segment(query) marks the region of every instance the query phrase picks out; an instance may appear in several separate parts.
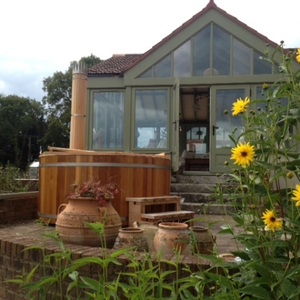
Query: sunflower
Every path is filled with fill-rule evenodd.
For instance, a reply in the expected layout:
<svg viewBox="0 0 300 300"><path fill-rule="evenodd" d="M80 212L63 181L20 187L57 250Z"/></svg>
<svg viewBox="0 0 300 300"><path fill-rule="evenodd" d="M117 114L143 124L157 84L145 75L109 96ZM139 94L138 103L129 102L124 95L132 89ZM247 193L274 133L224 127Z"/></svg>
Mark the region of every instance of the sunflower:
<svg viewBox="0 0 300 300"><path fill-rule="evenodd" d="M244 143L246 144L239 143L236 147L231 149L232 155L230 159L235 161L234 165L235 164L239 165L243 167L244 167L251 164L250 163L251 161L252 163L255 152L254 151L254 146L250 145L250 143Z"/></svg>
<svg viewBox="0 0 300 300"><path fill-rule="evenodd" d="M299 64L300 62L300 48L298 48L296 54L296 59Z"/></svg>
<svg viewBox="0 0 300 300"><path fill-rule="evenodd" d="M262 218L265 225L266 225L266 229L272 230L272 232L275 232L276 229L281 229L282 227L282 220L275 217L274 212L267 209L263 214Z"/></svg>
<svg viewBox="0 0 300 300"><path fill-rule="evenodd" d="M247 108L249 103L250 103L250 99L247 97L246 96L245 100L240 99L242 98L237 99L237 101L233 103L232 114L234 116L235 116L246 111Z"/></svg>
<svg viewBox="0 0 300 300"><path fill-rule="evenodd" d="M296 189L294 190L293 191L293 196L295 197L292 197L292 200L297 201L296 204L296 206L300 206L300 185L296 185Z"/></svg>

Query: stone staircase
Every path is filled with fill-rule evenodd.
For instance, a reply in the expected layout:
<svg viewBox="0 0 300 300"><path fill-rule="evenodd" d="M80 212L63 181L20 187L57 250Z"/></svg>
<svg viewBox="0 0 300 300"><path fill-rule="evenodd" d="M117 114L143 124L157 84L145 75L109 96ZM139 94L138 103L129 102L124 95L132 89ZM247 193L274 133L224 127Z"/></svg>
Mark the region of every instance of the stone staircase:
<svg viewBox="0 0 300 300"><path fill-rule="evenodd" d="M223 200L220 199L220 193L218 193L216 189L225 189L231 186L228 183L226 178L212 175L205 176L185 175L178 175L176 178L176 183L174 179L171 185L171 195L176 196L180 196L185 199L181 206L181 209L193 211L198 214L212 214L221 215L230 213L234 209L229 200L228 194L223 194Z"/></svg>

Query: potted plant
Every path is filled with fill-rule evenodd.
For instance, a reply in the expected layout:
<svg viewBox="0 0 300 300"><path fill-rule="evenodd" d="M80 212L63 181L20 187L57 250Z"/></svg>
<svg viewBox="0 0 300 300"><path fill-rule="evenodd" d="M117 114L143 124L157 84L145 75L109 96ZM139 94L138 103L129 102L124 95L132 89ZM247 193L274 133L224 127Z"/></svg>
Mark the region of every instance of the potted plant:
<svg viewBox="0 0 300 300"><path fill-rule="evenodd" d="M67 196L68 199L76 199L84 197L91 198L98 200L100 206L104 206L113 199L114 199L114 195L119 194L119 188L117 184L113 182L111 182L107 184L102 185L100 181L89 181L83 183L79 185L75 183L71 185L71 190Z"/></svg>
<svg viewBox="0 0 300 300"><path fill-rule="evenodd" d="M56 224L56 229L59 233L63 241L68 243L92 246L113 247L115 240L122 225L120 216L119 215L112 205L112 201L119 192L119 188L117 184L112 182L103 185L100 181L88 181L81 184L73 183L71 189L66 197L68 200L68 204L63 204L59 206ZM91 229L89 225L91 223L99 223L103 224L103 230L100 230L101 237L99 238L96 232Z"/></svg>

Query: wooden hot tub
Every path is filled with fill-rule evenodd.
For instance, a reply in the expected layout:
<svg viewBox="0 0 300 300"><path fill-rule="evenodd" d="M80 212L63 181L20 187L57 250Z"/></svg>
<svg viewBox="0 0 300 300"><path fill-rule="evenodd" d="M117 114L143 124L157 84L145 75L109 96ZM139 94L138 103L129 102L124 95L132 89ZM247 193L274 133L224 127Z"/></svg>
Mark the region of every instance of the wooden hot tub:
<svg viewBox="0 0 300 300"><path fill-rule="evenodd" d="M105 184L111 181L116 182L120 187L120 193L112 200L112 204L121 217L123 226L128 226L128 204L125 197L161 196L170 194L171 162L167 156L157 155L148 155L118 152L99 152L79 150L71 150L69 151L52 151L41 153L39 161L39 203L38 207L39 215L42 219L55 223L57 214L58 207L63 203L68 203L66 196L70 190L70 186L74 183L80 184L85 181L92 180L100 181Z"/></svg>

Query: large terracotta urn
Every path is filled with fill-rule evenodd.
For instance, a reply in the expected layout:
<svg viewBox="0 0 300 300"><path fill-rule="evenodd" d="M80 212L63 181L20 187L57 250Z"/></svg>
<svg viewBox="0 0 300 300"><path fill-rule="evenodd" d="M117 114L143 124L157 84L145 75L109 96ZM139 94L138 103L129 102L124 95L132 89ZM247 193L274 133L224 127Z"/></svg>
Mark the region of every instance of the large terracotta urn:
<svg viewBox="0 0 300 300"><path fill-rule="evenodd" d="M67 243L97 247L101 247L112 248L118 235L119 230L122 226L121 219L119 215L112 205L111 201L105 202L103 206L99 206L99 201L93 198L87 197L78 197L80 198L69 199L68 204L63 204L59 206L56 224L56 228L62 240ZM95 222L103 223L103 228L102 233L98 234L88 227L86 223L97 223Z"/></svg>
<svg viewBox="0 0 300 300"><path fill-rule="evenodd" d="M154 237L153 244L153 250L156 252L160 252L163 254L174 254L179 253L182 255L190 255L192 254L189 243L190 239L188 229L188 225L184 223L168 222L163 222L158 225L159 227Z"/></svg>

